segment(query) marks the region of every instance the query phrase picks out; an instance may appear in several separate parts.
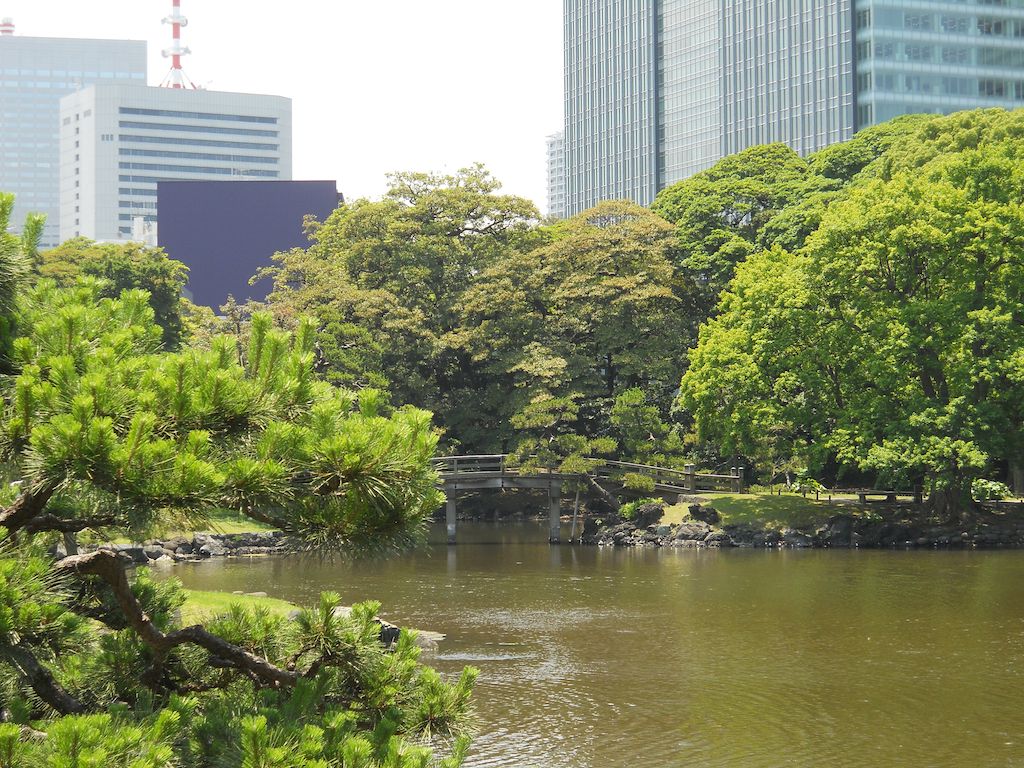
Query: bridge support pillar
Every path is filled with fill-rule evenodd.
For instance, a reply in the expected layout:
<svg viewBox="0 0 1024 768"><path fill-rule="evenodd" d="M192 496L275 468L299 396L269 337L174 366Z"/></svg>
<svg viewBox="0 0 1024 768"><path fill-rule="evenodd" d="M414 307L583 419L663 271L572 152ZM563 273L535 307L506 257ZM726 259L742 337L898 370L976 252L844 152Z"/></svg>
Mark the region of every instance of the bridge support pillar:
<svg viewBox="0 0 1024 768"><path fill-rule="evenodd" d="M452 545L456 544L456 501L453 495L449 495L446 504L446 520L447 544Z"/></svg>
<svg viewBox="0 0 1024 768"><path fill-rule="evenodd" d="M561 483L549 486L549 543L556 544L560 543L561 525L560 512L561 514Z"/></svg>

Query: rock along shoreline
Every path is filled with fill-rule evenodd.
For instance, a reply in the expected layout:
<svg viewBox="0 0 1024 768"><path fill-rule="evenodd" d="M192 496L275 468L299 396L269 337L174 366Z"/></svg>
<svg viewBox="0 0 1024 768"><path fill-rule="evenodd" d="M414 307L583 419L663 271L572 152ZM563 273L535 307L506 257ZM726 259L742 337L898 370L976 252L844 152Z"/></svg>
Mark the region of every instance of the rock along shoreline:
<svg viewBox="0 0 1024 768"><path fill-rule="evenodd" d="M196 533L191 535L148 540L143 543L123 544L105 544L94 547L81 547L82 552L98 549L112 550L127 556L136 565L167 565L183 562L196 562L214 558L241 556L259 556L291 553L297 550L294 543L281 531L264 531L260 532L223 534L215 533ZM57 556L64 556L64 552L58 549Z"/></svg>
<svg viewBox="0 0 1024 768"><path fill-rule="evenodd" d="M933 524L914 519L915 509L902 505L895 505L870 518L848 514L836 514L812 530L716 524L718 517L712 507L696 505L690 506L691 519L671 526L649 521L660 518L660 507L654 504L639 508L637 521L605 520L587 517L580 542L591 545L623 547L721 548L743 547L758 548L1011 548L1024 546L1024 517L983 512L968 524L958 523Z"/></svg>

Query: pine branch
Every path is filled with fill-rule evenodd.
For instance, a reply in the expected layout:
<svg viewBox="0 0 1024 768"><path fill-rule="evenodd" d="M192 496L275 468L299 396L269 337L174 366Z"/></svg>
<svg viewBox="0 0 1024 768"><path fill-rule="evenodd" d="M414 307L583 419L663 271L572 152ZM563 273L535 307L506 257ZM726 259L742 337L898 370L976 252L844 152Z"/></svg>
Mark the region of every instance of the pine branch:
<svg viewBox="0 0 1024 768"><path fill-rule="evenodd" d="M57 489L57 484L46 484L23 491L11 505L0 512L0 525L6 528L9 534L13 534L25 527L35 518L41 514Z"/></svg>
<svg viewBox="0 0 1024 768"><path fill-rule="evenodd" d="M20 671L25 680L42 701L64 716L86 712L85 705L65 691L56 680L53 675L35 656L30 649L20 644L3 648L4 655L8 657Z"/></svg>
<svg viewBox="0 0 1024 768"><path fill-rule="evenodd" d="M299 681L300 675L293 671L284 670L209 632L199 624L164 634L160 631L144 611L131 589L126 572L126 559L114 552L101 550L92 553L65 558L56 564L56 568L84 575L98 576L109 585L128 624L147 645L160 657L180 645L193 644L206 650L225 665L250 675L263 686L275 688L292 687Z"/></svg>

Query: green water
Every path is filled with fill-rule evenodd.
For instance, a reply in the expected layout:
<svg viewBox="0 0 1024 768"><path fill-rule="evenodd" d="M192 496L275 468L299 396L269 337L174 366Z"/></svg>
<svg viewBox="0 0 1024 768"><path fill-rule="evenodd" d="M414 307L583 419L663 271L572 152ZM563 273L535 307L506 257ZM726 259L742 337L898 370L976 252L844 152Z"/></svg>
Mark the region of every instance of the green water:
<svg viewBox="0 0 1024 768"><path fill-rule="evenodd" d="M296 602L311 601L320 590L338 590L347 602L381 599L387 620L448 634L429 663L452 674L468 663L482 669L476 695L480 727L469 766L760 768L783 766L1024 766L1024 552L766 551L621 550L547 545L542 524L460 524L458 547L435 545L417 553L370 564L330 563L294 558L217 561L174 569L189 588L261 591Z"/></svg>

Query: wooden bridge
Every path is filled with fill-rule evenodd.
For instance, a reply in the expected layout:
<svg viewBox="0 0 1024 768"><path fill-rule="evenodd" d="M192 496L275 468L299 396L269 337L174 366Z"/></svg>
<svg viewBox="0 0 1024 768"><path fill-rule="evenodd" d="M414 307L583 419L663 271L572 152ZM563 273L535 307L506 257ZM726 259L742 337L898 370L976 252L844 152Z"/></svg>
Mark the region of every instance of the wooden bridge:
<svg viewBox="0 0 1024 768"><path fill-rule="evenodd" d="M733 468L730 474L697 473L695 465L687 464L683 470L640 464L598 459L587 459L592 468L586 474L560 473L553 469L531 467L525 470L510 464L508 454L440 457L432 460L440 478L440 485L447 495L446 516L448 544L455 544L456 537L457 494L462 491L493 489L547 490L549 501L549 539L553 544L560 541L561 499L566 488L577 489L596 486L609 492L637 495L656 495L674 503L680 495L709 492L744 492L743 467ZM639 491L623 487L626 475L639 475L653 480L653 490Z"/></svg>

